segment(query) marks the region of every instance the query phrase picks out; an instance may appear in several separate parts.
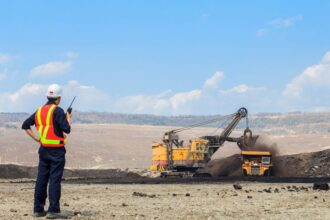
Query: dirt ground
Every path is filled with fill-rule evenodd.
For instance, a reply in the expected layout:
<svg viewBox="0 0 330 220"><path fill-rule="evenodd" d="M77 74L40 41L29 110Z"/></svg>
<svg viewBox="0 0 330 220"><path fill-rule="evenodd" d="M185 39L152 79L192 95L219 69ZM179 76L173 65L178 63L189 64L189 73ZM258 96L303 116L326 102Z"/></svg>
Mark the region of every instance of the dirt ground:
<svg viewBox="0 0 330 220"><path fill-rule="evenodd" d="M89 185L71 184L63 184L62 209L77 212L71 219L210 219L326 219L330 219L330 191L315 191L311 189L312 184L294 184L241 182L242 190L235 190L232 183L200 184L135 184L121 185L93 184ZM10 183L0 183L0 219L33 219L32 212L34 183ZM304 190L294 191L293 187L305 187Z"/></svg>

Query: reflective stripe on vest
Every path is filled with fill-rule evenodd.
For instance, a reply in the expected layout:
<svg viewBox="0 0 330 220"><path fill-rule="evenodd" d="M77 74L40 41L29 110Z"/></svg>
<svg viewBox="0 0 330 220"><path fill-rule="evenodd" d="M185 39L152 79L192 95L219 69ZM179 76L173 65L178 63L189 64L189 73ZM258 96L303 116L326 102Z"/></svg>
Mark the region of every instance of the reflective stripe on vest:
<svg viewBox="0 0 330 220"><path fill-rule="evenodd" d="M64 138L60 137L58 137L55 133L53 125L53 114L56 107L57 106L53 104L51 105L45 105L39 108L36 114L35 120L37 129L40 137L40 141L41 145L48 147L63 147L65 143L63 142L65 142Z"/></svg>

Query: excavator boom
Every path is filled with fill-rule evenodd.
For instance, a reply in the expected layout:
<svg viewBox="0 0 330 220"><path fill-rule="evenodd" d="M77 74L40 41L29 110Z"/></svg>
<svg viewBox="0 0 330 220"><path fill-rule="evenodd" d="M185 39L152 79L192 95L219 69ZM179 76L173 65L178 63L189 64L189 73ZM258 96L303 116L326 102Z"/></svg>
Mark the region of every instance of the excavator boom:
<svg viewBox="0 0 330 220"><path fill-rule="evenodd" d="M210 157L223 145L225 141L234 142L239 142L241 138L233 138L229 137L232 132L236 127L237 125L241 120L241 119L246 118L247 130L248 128L248 120L247 115L248 117L248 111L247 109L243 107L238 110L236 114L235 113L232 120L222 132L220 135L210 136L206 136L200 137L209 141L209 157Z"/></svg>

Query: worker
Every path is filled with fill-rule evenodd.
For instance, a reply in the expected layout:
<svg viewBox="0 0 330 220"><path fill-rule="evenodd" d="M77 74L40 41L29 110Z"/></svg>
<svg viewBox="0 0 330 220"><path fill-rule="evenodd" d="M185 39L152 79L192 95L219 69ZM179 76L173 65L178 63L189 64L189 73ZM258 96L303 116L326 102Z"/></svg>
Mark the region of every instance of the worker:
<svg viewBox="0 0 330 220"><path fill-rule="evenodd" d="M48 102L44 105L40 107L37 111L24 121L22 128L33 140L40 144L39 152L39 159L38 172L35 186L34 201L34 208L33 213L35 217L45 217L50 219L59 218L65 218L66 213L60 211L61 182L64 170L66 148L65 150L66 136L71 132L71 113L65 113L63 109L59 107L61 101L62 89L58 84L51 84L47 91L47 96ZM49 207L47 213L44 208L47 196L47 187L49 181ZM37 136L31 128L34 124L38 132Z"/></svg>

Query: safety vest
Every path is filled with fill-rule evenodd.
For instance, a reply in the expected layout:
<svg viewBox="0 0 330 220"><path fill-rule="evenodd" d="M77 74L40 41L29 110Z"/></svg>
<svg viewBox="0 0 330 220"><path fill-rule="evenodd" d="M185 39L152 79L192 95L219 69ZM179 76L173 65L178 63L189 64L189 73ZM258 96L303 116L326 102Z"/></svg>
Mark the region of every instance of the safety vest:
<svg viewBox="0 0 330 220"><path fill-rule="evenodd" d="M38 109L36 114L35 115L35 124L39 134L40 140L41 145L45 147L64 147L66 141L63 137L58 137L55 133L53 123L53 115L55 108L56 110L56 106L55 104L51 104L49 105L45 105L41 107Z"/></svg>

